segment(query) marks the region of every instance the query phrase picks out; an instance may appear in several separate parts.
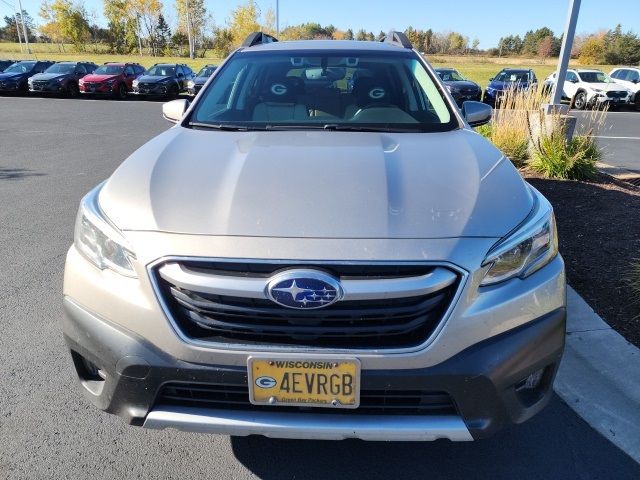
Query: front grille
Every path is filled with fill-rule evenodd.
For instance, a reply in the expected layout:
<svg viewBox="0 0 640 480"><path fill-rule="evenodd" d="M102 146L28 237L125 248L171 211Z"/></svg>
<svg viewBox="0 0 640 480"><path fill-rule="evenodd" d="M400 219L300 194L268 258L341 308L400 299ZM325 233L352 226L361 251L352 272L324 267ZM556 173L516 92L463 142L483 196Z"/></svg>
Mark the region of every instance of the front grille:
<svg viewBox="0 0 640 480"><path fill-rule="evenodd" d="M32 83L34 87L35 88L43 88L47 86L49 82L45 81L33 81Z"/></svg>
<svg viewBox="0 0 640 480"><path fill-rule="evenodd" d="M252 405L249 400L248 388L247 384L204 384L182 383L168 383L162 387L156 399L156 405L187 407L213 409L311 413L381 415L456 415L456 409L453 401L449 394L442 392L435 392L419 390L371 390L363 389L360 393L360 406L356 409L348 410L339 410L330 408L273 406Z"/></svg>
<svg viewBox="0 0 640 480"><path fill-rule="evenodd" d="M627 93L622 91L610 91L606 93L609 98L623 98L627 96Z"/></svg>
<svg viewBox="0 0 640 480"><path fill-rule="evenodd" d="M421 344L433 333L451 302L459 282L425 295L371 300L343 300L324 308L312 310L297 310L283 307L265 298L251 298L205 293L180 287L163 278L156 269L152 273L171 316L183 334L192 339L214 343L360 349L409 347ZM434 267L422 265L305 265L305 268L321 269L344 281L348 279L394 279L427 275ZM192 272L225 275L238 278L268 278L273 274L290 267L300 268L300 265L291 265L252 263L200 262L181 262Z"/></svg>

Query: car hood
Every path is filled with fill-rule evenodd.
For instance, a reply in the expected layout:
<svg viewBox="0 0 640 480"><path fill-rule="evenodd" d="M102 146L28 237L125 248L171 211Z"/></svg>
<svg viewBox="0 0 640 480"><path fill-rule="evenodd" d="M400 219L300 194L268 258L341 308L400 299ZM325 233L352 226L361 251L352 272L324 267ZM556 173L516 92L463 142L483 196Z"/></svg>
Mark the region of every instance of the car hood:
<svg viewBox="0 0 640 480"><path fill-rule="evenodd" d="M193 80L196 85L203 85L207 82L210 77L197 77Z"/></svg>
<svg viewBox="0 0 640 480"><path fill-rule="evenodd" d="M104 74L88 74L82 78L83 81L88 82L101 82L115 78L119 76L119 74L114 75Z"/></svg>
<svg viewBox="0 0 640 480"><path fill-rule="evenodd" d="M509 88L529 88L529 82L508 82L494 81L489 82L489 88L497 90L505 90Z"/></svg>
<svg viewBox="0 0 640 480"><path fill-rule="evenodd" d="M34 80L41 81L50 81L59 78L63 78L67 77L72 75L71 74L51 73L41 73L35 75L32 77L30 77Z"/></svg>
<svg viewBox="0 0 640 480"><path fill-rule="evenodd" d="M591 89L596 89L606 91L623 91L628 92L629 90L628 88L620 84L614 83L609 83L601 82L599 83L590 83L588 84Z"/></svg>
<svg viewBox="0 0 640 480"><path fill-rule="evenodd" d="M444 133L411 134L334 132L225 132L197 130L175 127L160 135L142 147L121 165L106 183L99 196L100 207L119 229L230 236L317 238L403 238L502 237L524 220L533 207L533 195L515 168L496 148L475 132L462 129Z"/></svg>
<svg viewBox="0 0 640 480"><path fill-rule="evenodd" d="M171 78L172 77L164 76L154 76L144 75L138 78L139 82L150 83L156 83L160 82L165 81Z"/></svg>
<svg viewBox="0 0 640 480"><path fill-rule="evenodd" d="M479 89L479 87L476 83L471 81L464 80L462 81L451 81L443 82L446 84L459 89L466 88L470 88Z"/></svg>
<svg viewBox="0 0 640 480"><path fill-rule="evenodd" d="M18 72L9 72L7 73L0 73L0 80L15 79L21 78L22 77L28 75L28 73Z"/></svg>

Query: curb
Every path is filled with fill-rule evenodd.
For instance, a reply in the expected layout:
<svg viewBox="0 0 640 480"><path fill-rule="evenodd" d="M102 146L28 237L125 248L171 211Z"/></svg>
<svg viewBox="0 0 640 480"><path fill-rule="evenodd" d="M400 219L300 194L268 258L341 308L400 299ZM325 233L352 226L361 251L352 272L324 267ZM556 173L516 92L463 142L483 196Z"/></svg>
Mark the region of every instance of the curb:
<svg viewBox="0 0 640 480"><path fill-rule="evenodd" d="M591 426L640 464L640 350L625 339L600 318L572 288L568 287L567 295L568 307L566 344L564 354L555 383L554 389L567 404Z"/></svg>
<svg viewBox="0 0 640 480"><path fill-rule="evenodd" d="M598 162L596 166L600 172L608 176L632 186L640 189L640 172L620 167L613 166L602 162Z"/></svg>

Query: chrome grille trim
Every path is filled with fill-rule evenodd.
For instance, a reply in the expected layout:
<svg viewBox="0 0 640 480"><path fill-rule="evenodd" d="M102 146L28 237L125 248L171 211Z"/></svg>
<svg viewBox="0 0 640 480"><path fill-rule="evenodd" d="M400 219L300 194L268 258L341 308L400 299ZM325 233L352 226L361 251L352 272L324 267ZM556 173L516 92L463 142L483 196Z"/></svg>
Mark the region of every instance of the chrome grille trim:
<svg viewBox="0 0 640 480"><path fill-rule="evenodd" d="M425 275L413 277L360 280L344 279L340 281L344 293L341 301L388 299L413 297L425 295L441 290L451 285L457 280L457 275L450 270L440 267ZM266 291L270 278L250 277L205 274L193 271L178 263L171 262L161 267L158 272L164 279L181 288L197 292L226 296L263 299L268 299ZM297 268L291 267L292 271Z"/></svg>

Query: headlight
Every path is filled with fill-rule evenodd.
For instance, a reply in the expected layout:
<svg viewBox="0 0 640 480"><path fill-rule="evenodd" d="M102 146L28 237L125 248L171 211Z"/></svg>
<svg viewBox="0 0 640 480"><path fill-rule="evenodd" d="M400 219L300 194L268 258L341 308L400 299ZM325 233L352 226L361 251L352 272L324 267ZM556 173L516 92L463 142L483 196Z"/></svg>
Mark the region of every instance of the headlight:
<svg viewBox="0 0 640 480"><path fill-rule="evenodd" d="M112 225L99 208L98 201L98 196L103 184L101 184L86 195L82 200L76 221L74 242L77 249L92 263L100 269L109 269L126 276L135 277L136 273L130 261L136 257L131 248L120 232Z"/></svg>
<svg viewBox="0 0 640 480"><path fill-rule="evenodd" d="M138 85L139 83L139 81L137 80L133 80L132 84L134 87Z"/></svg>
<svg viewBox="0 0 640 480"><path fill-rule="evenodd" d="M480 285L484 286L502 282L515 277L524 278L532 274L550 262L558 253L558 245L556 224L551 205L536 191L537 203L535 213L514 233L491 250L482 265L489 267Z"/></svg>
<svg viewBox="0 0 640 480"><path fill-rule="evenodd" d="M187 85L189 89L190 88L194 88L195 85L194 81L190 80Z"/></svg>
<svg viewBox="0 0 640 480"><path fill-rule="evenodd" d="M594 89L593 90L598 93L602 93L604 91L601 89L596 89L598 88Z"/></svg>

